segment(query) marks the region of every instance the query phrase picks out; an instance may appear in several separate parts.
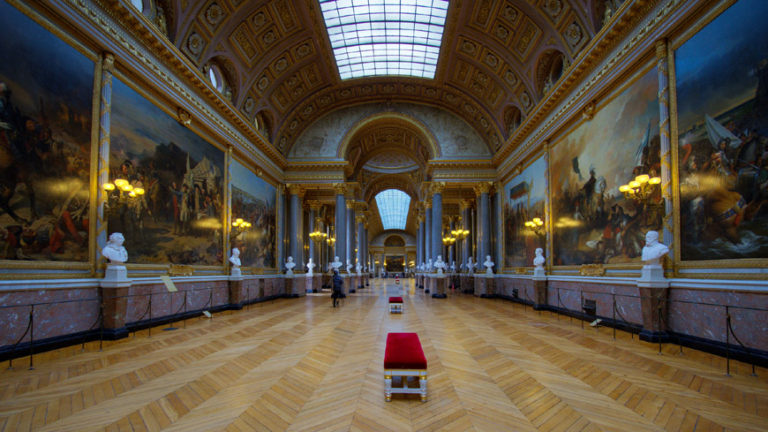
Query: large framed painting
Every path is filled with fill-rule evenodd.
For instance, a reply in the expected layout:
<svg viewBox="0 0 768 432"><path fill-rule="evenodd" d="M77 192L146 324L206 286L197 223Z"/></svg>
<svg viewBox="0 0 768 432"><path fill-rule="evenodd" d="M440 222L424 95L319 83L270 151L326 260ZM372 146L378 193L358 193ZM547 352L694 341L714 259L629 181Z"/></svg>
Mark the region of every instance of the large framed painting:
<svg viewBox="0 0 768 432"><path fill-rule="evenodd" d="M239 249L242 266L264 269L273 269L276 265L276 201L277 191L275 187L255 174L247 168L238 162L233 160L230 166L231 192L231 214L230 245Z"/></svg>
<svg viewBox="0 0 768 432"><path fill-rule="evenodd" d="M135 188L143 189L144 195L131 196L117 189L111 193L107 206L108 232L122 232L131 263L169 263L193 265L219 265L223 263L223 177L224 153L170 116L143 96L116 78L113 85L111 120L111 143L109 159L110 180L123 179Z"/></svg>
<svg viewBox="0 0 768 432"><path fill-rule="evenodd" d="M627 199L619 188L639 175L660 176L660 154L658 88L657 69L641 71L613 93L612 98L596 112L591 120L586 120L564 135L550 151L550 159L553 255L553 265L612 264L639 264L646 231L660 229L664 212L660 188L650 189L646 199Z"/></svg>
<svg viewBox="0 0 768 432"><path fill-rule="evenodd" d="M545 226L542 225L535 231L524 224L538 217L542 222L546 221L545 215L547 192L547 167L546 158L542 156L536 159L517 176L511 179L504 187L504 203L503 207L504 229L504 267L516 267L531 266L537 248L545 249L546 233Z"/></svg>
<svg viewBox="0 0 768 432"><path fill-rule="evenodd" d="M678 118L678 162L680 177L680 256L682 260L718 260L768 257L768 183L768 27L764 22L768 12L768 2L761 0L740 0L675 50L676 95Z"/></svg>
<svg viewBox="0 0 768 432"><path fill-rule="evenodd" d="M5 2L0 2L0 88L0 259L19 260L84 262L89 260L89 187L91 163L91 123L94 65L92 61Z"/></svg>

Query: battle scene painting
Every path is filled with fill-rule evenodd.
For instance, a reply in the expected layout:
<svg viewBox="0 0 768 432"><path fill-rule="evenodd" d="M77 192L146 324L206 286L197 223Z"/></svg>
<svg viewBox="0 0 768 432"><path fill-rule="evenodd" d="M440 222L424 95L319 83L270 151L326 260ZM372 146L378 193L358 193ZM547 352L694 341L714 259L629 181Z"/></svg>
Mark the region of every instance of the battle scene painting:
<svg viewBox="0 0 768 432"><path fill-rule="evenodd" d="M143 195L132 196L117 189L111 193L107 206L108 232L123 232L130 263L168 263L194 265L220 265L223 261L223 175L224 153L167 114L119 80L114 80L111 115L110 180L125 179L134 189L139 188L145 191Z"/></svg>
<svg viewBox="0 0 768 432"><path fill-rule="evenodd" d="M516 267L531 266L535 253L536 248L544 248L546 256L546 226L542 225L535 231L524 224L538 217L544 223L547 192L547 166L545 157L540 157L517 176L510 180L504 187L504 197L505 201L503 206L505 267Z"/></svg>
<svg viewBox="0 0 768 432"><path fill-rule="evenodd" d="M91 122L94 63L61 40L3 1L0 5L0 96L0 259L14 260L65 261L83 262L89 260L89 186L91 143Z"/></svg>
<svg viewBox="0 0 768 432"><path fill-rule="evenodd" d="M553 265L612 264L639 263L646 231L661 229L664 208L659 186L648 189L647 199L627 199L618 188L641 175L660 177L660 154L658 90L657 70L653 68L642 75L596 112L591 120L586 120L562 138L551 150L551 165Z"/></svg>
<svg viewBox="0 0 768 432"><path fill-rule="evenodd" d="M681 260L712 260L768 257L768 186L768 27L764 22L768 12L768 3L763 0L739 0L675 51L678 118L678 160L680 176Z"/></svg>
<svg viewBox="0 0 768 432"><path fill-rule="evenodd" d="M276 244L276 188L255 174L239 163L233 162L231 166L231 220L230 245L239 249L242 266L266 269L275 268ZM242 221L248 222L251 226L243 226Z"/></svg>

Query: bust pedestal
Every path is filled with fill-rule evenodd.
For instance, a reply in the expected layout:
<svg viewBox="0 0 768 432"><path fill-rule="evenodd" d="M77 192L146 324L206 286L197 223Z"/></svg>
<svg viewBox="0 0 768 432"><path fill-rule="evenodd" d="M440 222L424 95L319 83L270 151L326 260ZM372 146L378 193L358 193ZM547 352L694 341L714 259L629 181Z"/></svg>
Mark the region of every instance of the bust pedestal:
<svg viewBox="0 0 768 432"><path fill-rule="evenodd" d="M231 270L231 274L228 281L229 289L229 302L232 307L237 310L242 309L245 301L245 297L242 290L243 284L243 279L241 271L239 267L233 267Z"/></svg>
<svg viewBox="0 0 768 432"><path fill-rule="evenodd" d="M644 265L641 271L641 277L637 282L638 290L641 297L641 301L643 324L643 330L639 333L640 340L651 342L664 342L670 339L667 333L668 309L667 301L669 288L669 281L664 278L664 271L662 266L658 264Z"/></svg>
<svg viewBox="0 0 768 432"><path fill-rule="evenodd" d="M112 340L127 337L129 333L125 325L127 306L129 291L132 283L127 278L127 271L125 266L121 264L107 264L105 272L105 276L100 283L100 292L103 303L103 320L104 334L105 338Z"/></svg>
<svg viewBox="0 0 768 432"><path fill-rule="evenodd" d="M534 269L533 284L534 293L533 304L533 310L539 310L546 309L548 302L548 283L544 268L536 269Z"/></svg>
<svg viewBox="0 0 768 432"><path fill-rule="evenodd" d="M447 283L448 279L445 275L440 272L430 276L432 288L432 298L447 298Z"/></svg>
<svg viewBox="0 0 768 432"><path fill-rule="evenodd" d="M479 274L475 275L474 280L474 295L483 298L488 298L493 297L494 290L494 286L495 278L492 272L491 275L483 274Z"/></svg>

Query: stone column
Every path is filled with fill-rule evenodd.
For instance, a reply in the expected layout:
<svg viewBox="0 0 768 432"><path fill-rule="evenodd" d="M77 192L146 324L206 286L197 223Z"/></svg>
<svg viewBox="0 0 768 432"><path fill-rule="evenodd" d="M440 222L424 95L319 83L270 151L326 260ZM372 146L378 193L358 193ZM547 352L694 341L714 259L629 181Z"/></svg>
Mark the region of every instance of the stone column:
<svg viewBox="0 0 768 432"><path fill-rule="evenodd" d="M434 262L438 255L442 255L442 192L445 186L445 183L439 182L431 183L430 191L432 194L432 216L431 239L431 246L432 248L430 257ZM446 260L444 256L442 260Z"/></svg>
<svg viewBox="0 0 768 432"><path fill-rule="evenodd" d="M669 98L668 59L668 46L666 38L656 42L656 51L658 78L659 82L658 93L660 121L659 125L660 135L661 193L664 200L665 212L663 220L663 230L661 242L670 247L670 257L674 256L671 247L673 235L672 222L673 210L672 185L672 171L671 167L672 161L670 134Z"/></svg>
<svg viewBox="0 0 768 432"><path fill-rule="evenodd" d="M275 265L278 271L282 271L284 267L285 258L285 243L286 235L285 224L286 217L285 193L286 189L284 184L279 184L277 188L278 189L276 214L277 226L277 233L276 250L275 252L277 257Z"/></svg>
<svg viewBox="0 0 768 432"><path fill-rule="evenodd" d="M363 257L364 249L363 243L364 239L364 223L365 219L363 215L361 214L356 216L357 230L357 237L358 241L357 248L357 262L361 267L364 265L364 261ZM362 276L362 268L361 271L358 275L359 279L357 283L359 289L364 287L363 281L360 277Z"/></svg>
<svg viewBox="0 0 768 432"><path fill-rule="evenodd" d="M300 247L299 242L301 235L299 231L300 226L301 208L300 195L302 191L301 186L294 184L288 184L287 187L289 194L289 246L288 253L293 259L296 264L295 272L301 272L302 270L301 266L303 261L302 257L299 255L300 251Z"/></svg>
<svg viewBox="0 0 768 432"><path fill-rule="evenodd" d="M102 257L101 252L106 245L107 239L107 216L104 211L108 200L108 192L104 190L103 185L110 182L109 175L109 162L111 118L111 103L114 63L114 55L110 53L104 53L101 62L101 86L99 100L99 148L97 174L98 179L96 216L97 220L96 229L96 240L97 262L101 262Z"/></svg>
<svg viewBox="0 0 768 432"><path fill-rule="evenodd" d="M356 244L355 239L355 201L348 195L346 204L347 216L347 225L346 230L347 236L346 257L344 263L345 267L348 260L354 267L355 261L355 253L354 249Z"/></svg>
<svg viewBox="0 0 768 432"><path fill-rule="evenodd" d="M480 231L478 237L478 271L484 271L482 264L485 260L486 255L490 255L490 206L489 193L492 183L490 182L483 182L475 187L475 191L478 198L478 214Z"/></svg>
<svg viewBox="0 0 768 432"><path fill-rule="evenodd" d="M424 241L425 255L425 263L429 262L432 257L432 247L431 243L432 233L432 203L431 198L427 198L424 202L425 212L425 231L424 233L425 237Z"/></svg>
<svg viewBox="0 0 768 432"><path fill-rule="evenodd" d="M333 185L336 193L335 224L336 237L335 248L335 254L345 265L344 261L346 256L346 200L345 195L346 189L346 185L342 183L337 183ZM340 269L340 273L345 273L347 268L343 265ZM332 262L335 257L329 257Z"/></svg>
<svg viewBox="0 0 768 432"><path fill-rule="evenodd" d="M321 230L319 214L322 205L319 201L311 200L307 202L307 204L310 210L308 221L309 225L307 229L310 234L316 230L320 231ZM315 242L310 239L309 244L309 256L316 265L315 269L322 273L322 269L319 257L320 253L320 245L315 245Z"/></svg>
<svg viewBox="0 0 768 432"><path fill-rule="evenodd" d="M460 203L460 209L462 216L462 229L470 231L470 234L465 237L462 241L460 258L462 265L466 265L468 258L471 254L470 244L471 240L471 202L468 200L462 200Z"/></svg>
<svg viewBox="0 0 768 432"><path fill-rule="evenodd" d="M447 262L449 266L455 261L454 250L455 250L456 242L454 242L454 243L448 246L448 260ZM456 226L455 222L456 222L454 217L450 217L449 222L449 229L450 231L454 231Z"/></svg>
<svg viewBox="0 0 768 432"><path fill-rule="evenodd" d="M423 260L423 241L424 219L423 215L420 210L417 206L417 226L418 226L416 242L417 243L416 260L417 261L416 266L420 265Z"/></svg>

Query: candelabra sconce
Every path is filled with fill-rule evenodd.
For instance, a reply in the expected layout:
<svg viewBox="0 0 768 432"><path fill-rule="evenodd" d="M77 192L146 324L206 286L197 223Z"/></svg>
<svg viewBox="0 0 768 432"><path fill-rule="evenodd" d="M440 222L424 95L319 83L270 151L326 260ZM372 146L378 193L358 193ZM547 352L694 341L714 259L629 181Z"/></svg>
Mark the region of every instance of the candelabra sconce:
<svg viewBox="0 0 768 432"><path fill-rule="evenodd" d="M119 196L123 196L124 193L129 197L134 198L139 196L144 195L145 191L142 187L135 187L131 185L129 181L124 179L115 179L113 183L105 183L102 188L111 196L113 191L118 190Z"/></svg>
<svg viewBox="0 0 768 432"><path fill-rule="evenodd" d="M452 237L453 237L457 240L461 240L467 237L470 232L469 230L463 229L458 229L456 230L452 230L451 233Z"/></svg>
<svg viewBox="0 0 768 432"><path fill-rule="evenodd" d="M331 247L333 247L334 246L336 241L335 237L328 237L326 240L327 244Z"/></svg>
<svg viewBox="0 0 768 432"><path fill-rule="evenodd" d="M455 237L450 237L452 236L448 235L447 236L442 238L442 241L444 245L449 246L455 243L456 239Z"/></svg>
<svg viewBox="0 0 768 432"><path fill-rule="evenodd" d="M536 217L531 220L525 222L525 226L532 230L536 236L545 236L544 221L540 218Z"/></svg>
<svg viewBox="0 0 768 432"><path fill-rule="evenodd" d="M248 230L253 225L249 222L248 222L241 218L236 218L232 223L232 231L231 233L233 237L235 237Z"/></svg>
<svg viewBox="0 0 768 432"><path fill-rule="evenodd" d="M321 242L327 238L327 234L318 230L314 231L309 234L310 239L316 243L320 243ZM329 241L328 244L333 244L333 243ZM335 243L335 238L334 241Z"/></svg>
<svg viewBox="0 0 768 432"><path fill-rule="evenodd" d="M639 201L645 203L651 198L656 190L656 188L661 182L660 177L649 177L646 173L638 176L627 184L620 186L619 191L623 193L625 198Z"/></svg>

